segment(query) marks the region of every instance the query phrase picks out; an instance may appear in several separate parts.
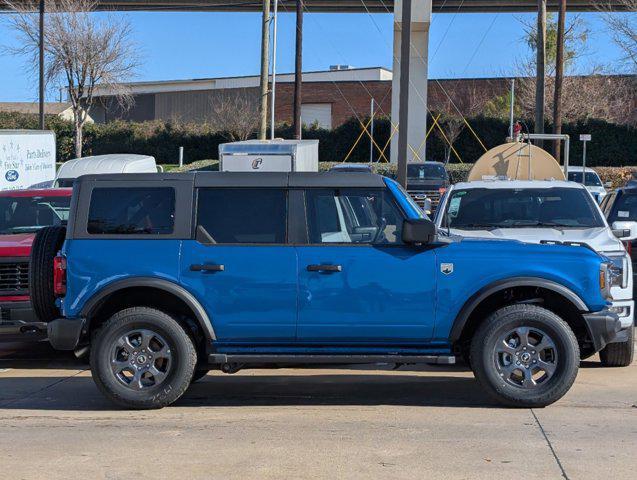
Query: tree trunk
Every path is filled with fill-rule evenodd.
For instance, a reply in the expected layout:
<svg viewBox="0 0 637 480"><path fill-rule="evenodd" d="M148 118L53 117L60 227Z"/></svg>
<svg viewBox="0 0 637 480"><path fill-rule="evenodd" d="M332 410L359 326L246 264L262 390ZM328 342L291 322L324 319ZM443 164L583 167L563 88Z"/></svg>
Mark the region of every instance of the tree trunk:
<svg viewBox="0 0 637 480"><path fill-rule="evenodd" d="M566 5L566 0L560 0L557 36L556 67L555 80L554 105L554 113L553 118L555 134L561 134L562 120L562 90L564 70L564 41L565 27ZM561 140L556 140L554 144L554 156L560 163L561 153Z"/></svg>
<svg viewBox="0 0 637 480"><path fill-rule="evenodd" d="M544 134L544 118L545 96L545 74L546 52L546 0L538 0L537 37L537 43L536 47L537 51L536 70L536 94L535 117L535 133L540 134ZM543 140L537 140L536 145L543 148Z"/></svg>
<svg viewBox="0 0 637 480"><path fill-rule="evenodd" d="M268 104L269 76L269 37L270 15L270 0L263 0L262 27L261 54L261 75L260 88L261 92L260 111L260 118L259 139L265 140L267 133L267 119L268 113L267 108Z"/></svg>
<svg viewBox="0 0 637 480"><path fill-rule="evenodd" d="M302 127L301 120L301 100L302 78L302 50L303 28L303 0L296 0L296 35L295 58L295 76L294 99L294 117L293 121L294 129L294 139L301 139L301 131Z"/></svg>
<svg viewBox="0 0 637 480"><path fill-rule="evenodd" d="M76 118L74 125L75 129L74 133L75 147L75 154L76 158L82 158L83 129L82 122L77 119L80 114L76 114Z"/></svg>

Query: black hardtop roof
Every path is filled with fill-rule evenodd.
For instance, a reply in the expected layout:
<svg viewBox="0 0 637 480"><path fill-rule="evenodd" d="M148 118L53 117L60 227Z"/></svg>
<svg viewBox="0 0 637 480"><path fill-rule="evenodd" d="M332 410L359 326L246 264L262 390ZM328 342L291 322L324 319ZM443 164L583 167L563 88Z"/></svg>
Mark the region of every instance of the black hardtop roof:
<svg viewBox="0 0 637 480"><path fill-rule="evenodd" d="M79 177L77 181L81 183L89 181L106 182L124 182L128 184L136 182L157 181L183 181L192 182L195 187L322 187L330 188L365 187L377 188L386 186L382 176L365 172L294 172L290 173L280 172L198 172L168 173L148 173L94 174Z"/></svg>

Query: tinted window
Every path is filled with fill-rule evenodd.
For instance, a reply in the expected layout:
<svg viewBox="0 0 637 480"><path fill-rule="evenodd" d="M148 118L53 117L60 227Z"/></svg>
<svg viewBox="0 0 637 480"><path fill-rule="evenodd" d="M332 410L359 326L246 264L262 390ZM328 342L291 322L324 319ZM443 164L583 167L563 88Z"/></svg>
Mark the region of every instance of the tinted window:
<svg viewBox="0 0 637 480"><path fill-rule="evenodd" d="M200 189L198 195L197 221L198 227L203 227L215 243L243 243L274 244L285 243L286 225L286 191L280 189L226 188Z"/></svg>
<svg viewBox="0 0 637 480"><path fill-rule="evenodd" d="M586 181L585 186L602 186L601 180L598 175L594 172L586 172ZM572 172L572 171L568 173L568 180L573 182L582 183L582 172Z"/></svg>
<svg viewBox="0 0 637 480"><path fill-rule="evenodd" d="M426 163L424 164L412 164L407 166L407 175L409 178L422 179L447 179L448 175L445 169L442 165L433 163Z"/></svg>
<svg viewBox="0 0 637 480"><path fill-rule="evenodd" d="M451 191L443 224L452 228L465 229L539 227L583 228L600 227L605 225L589 194L584 189L576 188L520 189L499 189L476 189Z"/></svg>
<svg viewBox="0 0 637 480"><path fill-rule="evenodd" d="M173 233L175 206L175 193L173 188L159 187L155 188L96 188L92 190L87 230L89 234L147 234L151 235L168 234Z"/></svg>
<svg viewBox="0 0 637 480"><path fill-rule="evenodd" d="M306 191L306 197L310 244L311 243L402 244L401 234L404 216L395 204L391 195L384 190L352 189L322 189Z"/></svg>
<svg viewBox="0 0 637 480"><path fill-rule="evenodd" d="M68 219L70 200L70 196L35 196L33 197L0 197L0 234L23 233L34 232L43 227L54 225L59 225Z"/></svg>
<svg viewBox="0 0 637 480"><path fill-rule="evenodd" d="M608 222L611 223L617 221L637 221L637 193L627 193L625 192L618 196L616 201L608 218Z"/></svg>

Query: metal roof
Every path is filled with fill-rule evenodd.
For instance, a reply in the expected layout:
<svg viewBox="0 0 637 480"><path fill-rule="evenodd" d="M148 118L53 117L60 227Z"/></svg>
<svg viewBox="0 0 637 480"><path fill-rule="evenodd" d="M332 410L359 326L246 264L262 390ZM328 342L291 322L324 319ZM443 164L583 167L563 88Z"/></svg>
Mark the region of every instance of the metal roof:
<svg viewBox="0 0 637 480"><path fill-rule="evenodd" d="M261 11L262 5L261 0L99 0L99 8L109 10L181 11ZM508 12L537 11L537 0L433 0L433 13ZM382 13L393 12L394 0L304 0L306 9L311 12L367 12ZM595 11L600 0L567 0L567 7L569 11ZM295 11L295 0L280 0L279 5L282 12ZM548 10L556 10L559 0L548 0ZM614 7L621 8L620 2L611 0L604 3ZM7 5L0 2L0 9L7 9ZM13 0L14 3L21 3L21 0Z"/></svg>

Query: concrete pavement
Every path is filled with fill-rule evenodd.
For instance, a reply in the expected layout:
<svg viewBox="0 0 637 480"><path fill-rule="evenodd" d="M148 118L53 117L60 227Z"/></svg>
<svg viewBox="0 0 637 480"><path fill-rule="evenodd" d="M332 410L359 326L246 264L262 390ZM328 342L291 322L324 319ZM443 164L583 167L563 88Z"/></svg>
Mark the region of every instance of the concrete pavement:
<svg viewBox="0 0 637 480"><path fill-rule="evenodd" d="M469 371L459 367L429 367L374 370L370 369L254 370L231 375L211 373L174 406L159 411L133 412L116 409L99 394L84 366L70 356L53 354L42 344L34 354L8 348L0 356L0 470L3 478L50 479L98 478L261 479L312 478L470 479L481 478L567 479L634 478L637 467L637 364L621 369L601 369L595 361L584 362L573 390L557 404L543 409L506 409L493 404L482 392Z"/></svg>

